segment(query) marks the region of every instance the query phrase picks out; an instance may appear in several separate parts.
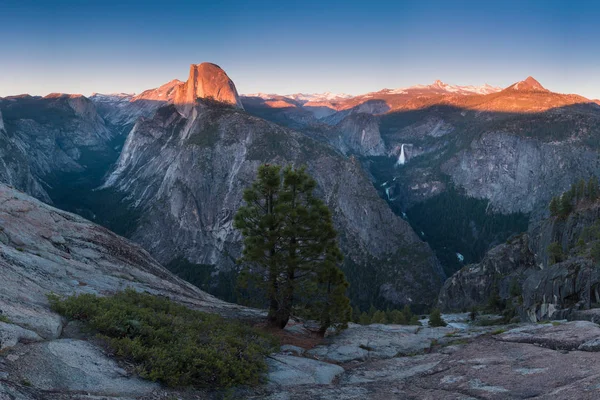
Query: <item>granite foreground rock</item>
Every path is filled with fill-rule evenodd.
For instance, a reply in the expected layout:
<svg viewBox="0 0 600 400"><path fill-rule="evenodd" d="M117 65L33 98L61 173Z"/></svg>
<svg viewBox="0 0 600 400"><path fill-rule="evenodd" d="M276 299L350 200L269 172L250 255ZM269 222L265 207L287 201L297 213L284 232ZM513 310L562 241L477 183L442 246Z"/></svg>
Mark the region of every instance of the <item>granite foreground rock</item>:
<svg viewBox="0 0 600 400"><path fill-rule="evenodd" d="M576 342L600 339L600 326L591 323L574 322L557 324L525 324L501 334L506 327L496 327L478 332L475 336L470 328L449 332L445 329L435 328L423 328L422 341L429 337L441 337L439 342L430 338L429 347L416 355L387 358L374 357L366 361L353 360L339 363L346 370L330 385L304 384L300 381L282 386L270 387L267 391L247 396L252 399L260 398L298 400L307 398L327 400L340 399L500 399L596 399L600 394L600 352L577 351ZM360 327L352 326L348 331L348 336L363 336L364 340L385 331L380 324ZM345 341L343 337L332 337L324 347L336 348ZM554 344L549 348L539 346L545 339ZM406 327L388 326L388 330L399 330ZM420 336L418 328L413 335ZM427 329L438 332L432 335Z"/></svg>
<svg viewBox="0 0 600 400"><path fill-rule="evenodd" d="M78 216L56 209L0 183L0 316L0 347L3 351L0 357L0 398L30 399L65 398L85 398L89 396L108 396L116 398L137 398L161 389L158 385L135 378L120 367L93 343L75 339L64 339L65 320L50 310L47 297L49 293L68 295L84 293L107 295L128 287L155 295L167 297L194 309L243 318L254 318L261 315L260 311L223 302L176 277L157 263L149 254L136 245L117 235Z"/></svg>

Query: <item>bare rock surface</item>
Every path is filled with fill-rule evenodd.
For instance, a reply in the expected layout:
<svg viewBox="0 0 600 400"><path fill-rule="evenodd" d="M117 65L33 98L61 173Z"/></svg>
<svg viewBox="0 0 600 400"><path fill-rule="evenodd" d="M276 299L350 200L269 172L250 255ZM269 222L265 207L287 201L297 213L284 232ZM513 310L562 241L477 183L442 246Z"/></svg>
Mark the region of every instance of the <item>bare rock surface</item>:
<svg viewBox="0 0 600 400"><path fill-rule="evenodd" d="M335 378L344 372L343 368L339 366L307 358L298 357L287 355L275 355L268 360L270 371L268 377L271 384L283 386L295 385L318 384L331 384Z"/></svg>
<svg viewBox="0 0 600 400"><path fill-rule="evenodd" d="M159 388L158 384L131 376L113 360L109 358L96 346L85 341L68 339L60 339L13 349L7 357L6 367L10 376L17 381L28 382L31 386L44 391L60 391L85 392L89 395L128 395L137 397L148 394Z"/></svg>
<svg viewBox="0 0 600 400"><path fill-rule="evenodd" d="M540 324L526 324L502 334L478 336L465 341L460 332L449 345L435 346L418 355L369 360L365 362L354 361L342 364L346 371L330 385L288 385L261 397L248 397L292 400L309 398L326 400L341 399L510 399L596 399L600 394L600 354L573 349L573 337L578 338L575 342L583 341L593 336L600 327L588 322L583 323ZM540 346L537 342L507 341L513 335L535 335L540 338L550 337L554 343L563 343L554 348L570 347L573 351L557 350ZM378 325L364 328L378 330ZM463 335L470 335L467 328Z"/></svg>
<svg viewBox="0 0 600 400"><path fill-rule="evenodd" d="M0 399L114 399L169 398L170 394L157 384L134 377L93 342L63 337L70 334L68 329L64 332L64 319L49 308L47 294L69 295L86 293L108 295L128 287L155 295L164 296L194 309L240 318L253 318L262 315L261 311L230 304L219 300L171 274L140 247L117 235L78 216L56 209L10 187L0 184L0 311L3 320L0 324ZM197 391L196 396L204 395Z"/></svg>
<svg viewBox="0 0 600 400"><path fill-rule="evenodd" d="M383 359L422 352L431 346L432 340L441 338L455 330L451 328L432 328L413 326L375 324L364 326L353 324L350 328L331 338L323 344L309 350L307 354L316 358L338 363L344 363L352 361L363 361L371 359Z"/></svg>
<svg viewBox="0 0 600 400"><path fill-rule="evenodd" d="M194 308L210 311L219 310L244 313L247 309L218 300L168 272L138 246L80 217L51 207L7 186L0 185L0 275L3 285L0 295L0 311L13 323L35 332L43 338L50 339L59 337L62 327L62 318L49 310L47 296L50 292L62 295L88 293L107 295L128 287L158 295L163 295Z"/></svg>
<svg viewBox="0 0 600 400"><path fill-rule="evenodd" d="M579 348L587 342L591 348L593 342L600 339L600 326L594 323L587 321L573 321L555 325L548 324L527 326L513 329L499 335L499 339L508 342L529 343L558 350L574 350Z"/></svg>
<svg viewBox="0 0 600 400"><path fill-rule="evenodd" d="M237 108L244 109L234 83L228 76L222 68L215 64L206 62L197 65L191 64L188 80L177 88L174 98L175 103L185 115L190 115L197 99L210 99L232 105Z"/></svg>

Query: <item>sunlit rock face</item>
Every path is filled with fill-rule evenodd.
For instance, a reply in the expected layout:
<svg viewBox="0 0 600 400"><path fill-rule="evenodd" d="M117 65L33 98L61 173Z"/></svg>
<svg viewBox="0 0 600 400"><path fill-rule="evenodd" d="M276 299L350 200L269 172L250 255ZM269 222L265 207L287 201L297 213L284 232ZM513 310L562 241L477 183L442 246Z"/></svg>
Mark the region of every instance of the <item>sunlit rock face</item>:
<svg viewBox="0 0 600 400"><path fill-rule="evenodd" d="M211 99L220 102L230 104L237 108L243 109L237 90L234 83L223 70L218 65L210 63L203 63L190 66L190 70L189 77L186 83L178 87L175 97L175 103L180 111L185 115L189 115L195 103L196 99Z"/></svg>

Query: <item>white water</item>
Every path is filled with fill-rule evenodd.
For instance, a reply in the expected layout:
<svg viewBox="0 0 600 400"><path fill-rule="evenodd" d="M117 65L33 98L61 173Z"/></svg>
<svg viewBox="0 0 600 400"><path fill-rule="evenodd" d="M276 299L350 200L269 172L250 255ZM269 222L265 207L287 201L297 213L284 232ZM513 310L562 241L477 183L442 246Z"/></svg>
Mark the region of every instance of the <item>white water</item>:
<svg viewBox="0 0 600 400"><path fill-rule="evenodd" d="M464 262L464 256L460 253L457 252L456 255L459 262Z"/></svg>
<svg viewBox="0 0 600 400"><path fill-rule="evenodd" d="M387 194L387 199L390 200L391 200L390 197L390 189L391 189L390 187L386 187L385 190L386 196Z"/></svg>
<svg viewBox="0 0 600 400"><path fill-rule="evenodd" d="M398 165L404 165L406 162L406 158L405 154L404 149L405 144L402 144L401 147L401 152L398 159L397 164Z"/></svg>

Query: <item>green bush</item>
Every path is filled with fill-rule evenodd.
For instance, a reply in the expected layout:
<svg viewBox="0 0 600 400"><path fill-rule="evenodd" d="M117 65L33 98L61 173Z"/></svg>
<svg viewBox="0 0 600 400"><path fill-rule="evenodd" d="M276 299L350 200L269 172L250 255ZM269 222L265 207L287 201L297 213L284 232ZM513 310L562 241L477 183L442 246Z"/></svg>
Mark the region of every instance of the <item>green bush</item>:
<svg viewBox="0 0 600 400"><path fill-rule="evenodd" d="M275 339L244 324L224 319L219 316L189 309L167 299L137 292L131 288L110 297L102 297L86 294L62 299L55 295L48 296L52 309L69 319L82 321L108 343L116 355L134 363L137 371L141 377L160 382L172 387L191 386L207 388L222 388L240 384L252 385L261 383L267 368L264 357L278 348Z"/></svg>
<svg viewBox="0 0 600 400"><path fill-rule="evenodd" d="M434 327L442 327L447 326L447 323L442 319L440 310L436 308L431 311L429 318L429 326Z"/></svg>

